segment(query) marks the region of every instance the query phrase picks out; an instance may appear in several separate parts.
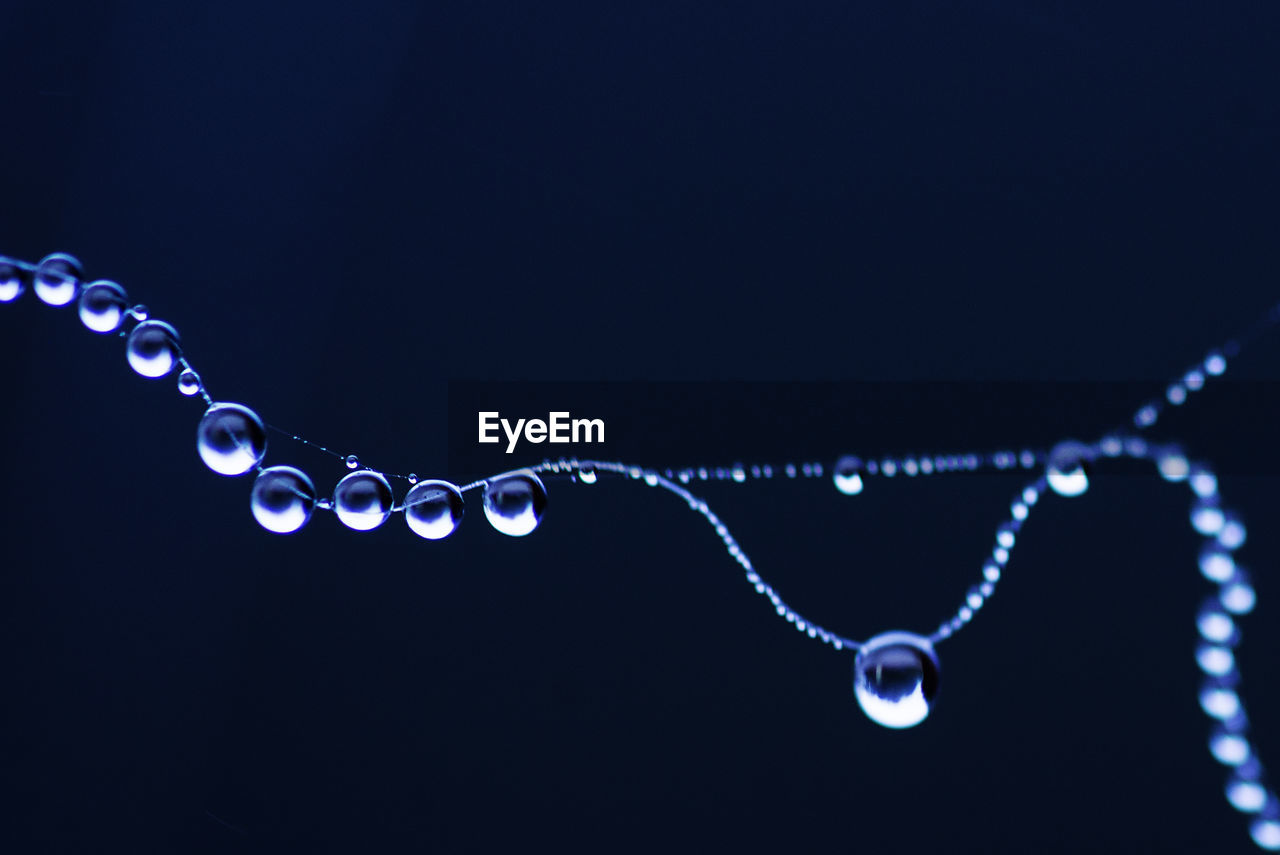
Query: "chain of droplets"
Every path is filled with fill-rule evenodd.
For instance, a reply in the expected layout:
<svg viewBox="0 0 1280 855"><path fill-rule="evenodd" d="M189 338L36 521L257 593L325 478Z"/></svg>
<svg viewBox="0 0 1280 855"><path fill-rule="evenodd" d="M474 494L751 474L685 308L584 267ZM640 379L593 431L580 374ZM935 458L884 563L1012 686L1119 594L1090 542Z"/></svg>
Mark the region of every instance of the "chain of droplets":
<svg viewBox="0 0 1280 855"><path fill-rule="evenodd" d="M539 473L567 474L580 483L595 483L599 473L614 473L675 494L710 524L731 557L743 567L746 580L796 629L837 649L858 650L854 689L868 714L888 726L909 726L927 715L927 705L904 724L880 719L864 695L870 690L861 661L876 646L915 645L921 675L937 664L931 646L960 630L993 594L1021 530L1046 487L1063 496L1081 496L1089 485L1087 466L1100 457L1127 457L1154 462L1161 476L1169 482L1186 481L1195 495L1190 523L1207 540L1198 558L1202 574L1220 587L1199 608L1197 662L1205 676L1198 699L1214 723L1209 745L1214 758L1231 769L1224 794L1233 808L1254 816L1249 832L1263 849L1280 850L1280 801L1264 781L1264 770L1248 737L1248 719L1236 688L1241 680L1233 652L1241 637L1234 619L1253 610L1257 599L1247 572L1235 564L1233 554L1245 541L1245 528L1235 514L1221 507L1216 475L1206 463L1190 464L1175 446L1152 447L1142 437L1111 434L1091 445L1066 440L1048 453L1032 450L860 459L849 455L838 460L831 475L839 493L856 496L864 490L864 476L887 477L1020 469L1041 471L1010 503L1008 518L998 525L991 554L982 564L982 582L970 587L959 609L927 638L894 632L863 643L833 633L795 612L759 574L726 525L704 501L682 486L695 481L769 480L775 476L824 478L820 462L656 470L615 462L564 459L497 475L460 487L445 481L419 481L416 475L401 476L413 486L398 506L384 474L368 469L351 472L337 483L332 498L319 499L309 477L290 466L261 467L266 448L266 425L244 405L215 402L180 348L178 332L166 322L151 319L145 306L130 303L120 285L103 279L82 285L82 267L74 257L56 252L35 265L0 256L0 302L13 302L30 286L43 303L64 307L79 298L79 316L90 331L126 335L129 364L143 377L160 378L177 371L180 393L201 398L207 407L197 430L197 451L212 471L231 476L257 472L250 503L256 520L271 532L290 533L305 525L315 507L334 511L344 524L359 531L379 527L392 512L403 511L413 532L433 540L453 533L463 515L462 493L483 488L485 515L498 531L519 537L537 527L547 500ZM1132 419L1139 431L1154 426L1165 406L1178 406L1226 369L1226 361L1280 319L1279 305L1242 336L1213 351L1166 388L1164 397L1142 404ZM348 469L360 469L359 460L281 430L288 437L343 460ZM873 668L899 667L880 660Z"/></svg>

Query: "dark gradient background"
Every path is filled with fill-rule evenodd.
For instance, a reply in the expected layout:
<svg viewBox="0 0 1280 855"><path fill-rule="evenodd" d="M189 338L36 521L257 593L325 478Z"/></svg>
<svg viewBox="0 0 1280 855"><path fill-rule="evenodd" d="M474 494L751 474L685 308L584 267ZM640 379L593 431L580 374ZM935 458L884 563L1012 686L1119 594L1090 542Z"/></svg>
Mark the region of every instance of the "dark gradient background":
<svg viewBox="0 0 1280 855"><path fill-rule="evenodd" d="M743 394L755 416L728 432L712 407L636 398L635 417L662 423L635 463L672 466L1049 444L1067 434L1091 439L1278 299L1280 7L1270 4L833 3L372 3L8 3L0 14L0 252L28 259L68 250L174 324L214 395L389 471L451 477L447 393L456 380L876 381L884 395L791 395L783 407ZM397 521L371 534L345 531L328 515L287 539L260 531L247 512L248 481L213 476L193 453L198 405L128 371L119 341L85 333L72 314L24 301L1 308L0 651L0 848L7 852L397 852L514 851L1235 852L1250 851L1244 820L1227 806L1197 701L1193 616L1202 595L1184 488L1101 470L1086 498L1045 502L1028 524L1001 590L968 630L941 646L944 687L934 716L909 733L870 725L852 699L849 657L800 637L749 590L707 526L670 497L629 484L554 485L542 529L520 541L495 534L475 506L450 542L423 543ZM934 627L971 585L1019 479L883 480L852 500L823 483L708 486L704 492L766 575L803 612L847 635ZM1280 531L1276 531L1280 345L1268 340L1239 360L1235 387L1207 391L1158 432L1229 465L1222 489L1252 527L1240 561L1254 569L1260 601L1239 656L1263 759L1280 764ZM303 463L323 489L346 470L274 438L268 462ZM1046 406L1067 380L1125 384L1068 406ZM967 384L950 407L912 391L924 382Z"/></svg>

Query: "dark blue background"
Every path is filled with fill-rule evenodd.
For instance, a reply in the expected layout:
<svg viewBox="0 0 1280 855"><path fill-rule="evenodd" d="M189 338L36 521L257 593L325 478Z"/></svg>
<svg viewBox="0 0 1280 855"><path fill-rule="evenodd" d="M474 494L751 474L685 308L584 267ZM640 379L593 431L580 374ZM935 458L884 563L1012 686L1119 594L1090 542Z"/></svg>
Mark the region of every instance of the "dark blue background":
<svg viewBox="0 0 1280 855"><path fill-rule="evenodd" d="M15 3L1 14L0 252L27 258L68 250L174 323L216 398L248 402L274 423L393 471L445 476L448 380L891 380L895 401L820 401L746 423L710 461L697 410L674 409L643 465L774 462L829 454L788 425L847 426L846 450L863 454L1045 444L1104 430L1127 412L1010 407L997 391L947 411L912 401L915 381L1127 381L1149 393L1275 302L1280 184L1276 5L943 3L418 4ZM1001 590L972 627L942 647L944 690L934 718L910 733L868 724L851 698L848 656L822 649L772 616L702 522L670 498L634 486L555 486L543 528L520 542L491 532L474 506L454 540L425 544L396 522L372 534L349 533L327 516L290 539L260 532L246 511L247 483L211 475L192 452L197 405L128 372L118 341L90 336L71 315L24 302L0 308L4 466L0 481L0 616L7 725L0 731L1 845L10 852L485 851L514 848L759 850L796 846L833 851L1249 851L1244 821L1226 805L1195 696L1193 612L1208 587L1196 576L1184 494L1150 478L1104 477L1083 500L1046 502L1029 524ZM848 635L933 627L972 583L1017 481L996 477L882 484L851 500L826 484L725 486L704 491L763 571L800 610ZM1247 394L1207 393L1168 427L1198 456L1233 452L1224 491L1253 527L1241 560L1255 569L1261 602L1239 657L1264 759L1280 762L1275 466L1280 348L1268 342L1239 362ZM304 462L322 486L346 471L275 441L270 462Z"/></svg>

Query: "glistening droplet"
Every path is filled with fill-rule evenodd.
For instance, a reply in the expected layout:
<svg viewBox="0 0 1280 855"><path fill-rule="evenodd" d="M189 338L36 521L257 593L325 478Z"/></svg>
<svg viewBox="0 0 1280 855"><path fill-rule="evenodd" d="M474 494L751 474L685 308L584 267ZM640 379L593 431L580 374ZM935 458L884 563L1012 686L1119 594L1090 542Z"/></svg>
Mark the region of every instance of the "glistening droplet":
<svg viewBox="0 0 1280 855"><path fill-rule="evenodd" d="M295 468L287 466L275 466L263 470L254 483L251 495L251 510L258 523L268 531L284 534L295 532L304 526L310 518L316 503L316 492L313 482L306 474Z"/></svg>
<svg viewBox="0 0 1280 855"><path fill-rule="evenodd" d="M207 409L198 426L197 433L197 447L201 458L210 469L219 474L231 476L243 475L257 466L265 454L267 442L265 428L258 415L243 405L231 403L215 403Z"/></svg>
<svg viewBox="0 0 1280 855"><path fill-rule="evenodd" d="M908 632L890 632L872 638L859 650L854 665L854 693L861 707L871 720L886 727L900 729L915 726L925 719L931 710L939 687L940 667L931 643L925 638Z"/></svg>
<svg viewBox="0 0 1280 855"><path fill-rule="evenodd" d="M547 493L542 481L530 470L525 469L506 474L488 481L484 488L484 511L489 522L499 532L512 536L524 536L533 531L539 524L547 503Z"/></svg>
<svg viewBox="0 0 1280 855"><path fill-rule="evenodd" d="M449 482L437 480L427 480L416 485L407 494L404 501L406 521L412 531L422 537L433 540L443 539L455 531L464 514L464 500L458 488Z"/></svg>
<svg viewBox="0 0 1280 855"><path fill-rule="evenodd" d="M150 378L158 378L170 374L181 354L177 331L170 325L162 321L150 320L137 324L130 332L127 340L126 353L130 365L140 375Z"/></svg>

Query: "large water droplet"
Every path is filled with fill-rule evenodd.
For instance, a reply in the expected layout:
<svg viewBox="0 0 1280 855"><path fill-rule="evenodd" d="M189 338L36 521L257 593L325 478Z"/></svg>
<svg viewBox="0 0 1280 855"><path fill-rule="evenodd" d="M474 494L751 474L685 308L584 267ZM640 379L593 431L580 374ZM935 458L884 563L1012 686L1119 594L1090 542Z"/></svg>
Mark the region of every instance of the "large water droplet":
<svg viewBox="0 0 1280 855"><path fill-rule="evenodd" d="M243 475L258 465L265 454L267 442L265 428L257 414L243 405L231 403L215 403L207 409L198 426L197 433L197 448L204 463L216 473L231 476Z"/></svg>
<svg viewBox="0 0 1280 855"><path fill-rule="evenodd" d="M350 473L339 481L334 490L334 505L336 514L342 523L352 529L363 531L371 530L383 524L390 515L393 499L391 487L382 474L368 470Z"/></svg>
<svg viewBox="0 0 1280 855"><path fill-rule="evenodd" d="M859 650L854 665L854 691L859 704L871 720L886 727L900 729L917 725L928 716L939 688L940 666L932 645L926 638L908 632L890 632L872 638Z"/></svg>
<svg viewBox="0 0 1280 855"><path fill-rule="evenodd" d="M524 536L533 531L539 523L547 504L547 493L542 481L530 470L520 470L489 480L484 487L484 510L489 523L500 532L512 536Z"/></svg>
<svg viewBox="0 0 1280 855"><path fill-rule="evenodd" d="M62 253L54 253L40 260L34 275L34 291L39 298L48 305L58 307L67 305L75 299L82 272L80 262L72 256Z"/></svg>
<svg viewBox="0 0 1280 855"><path fill-rule="evenodd" d="M858 495L863 489L863 481L862 477L863 463L858 457L847 455L840 458L835 464L833 476L833 481L838 491L846 495Z"/></svg>
<svg viewBox="0 0 1280 855"><path fill-rule="evenodd" d="M24 293L29 277L28 273L16 263L8 259L0 259L0 303L6 303L14 301Z"/></svg>
<svg viewBox="0 0 1280 855"><path fill-rule="evenodd" d="M456 486L446 481L426 480L413 487L406 496L404 501L406 521L412 531L422 537L433 540L443 539L455 531L464 514L464 503L462 495Z"/></svg>
<svg viewBox="0 0 1280 855"><path fill-rule="evenodd" d="M1086 446L1076 441L1065 441L1056 446L1049 454L1046 475L1049 486L1059 495L1067 497L1079 496L1087 490L1089 481L1086 463L1092 456Z"/></svg>
<svg viewBox="0 0 1280 855"><path fill-rule="evenodd" d="M181 353L177 331L170 325L162 321L150 320L137 324L129 333L126 349L129 364L140 375L150 378L158 378L169 374L177 363Z"/></svg>
<svg viewBox="0 0 1280 855"><path fill-rule="evenodd" d="M80 318L85 327L92 331L100 333L110 333L118 329L123 321L128 307L128 302L123 288L115 282L100 280L86 286L80 297L78 310Z"/></svg>
<svg viewBox="0 0 1280 855"><path fill-rule="evenodd" d="M297 531L309 521L316 503L316 490L310 478L298 469L288 466L275 466L263 470L254 483L251 495L251 509L255 518L262 527L272 532L285 534Z"/></svg>

